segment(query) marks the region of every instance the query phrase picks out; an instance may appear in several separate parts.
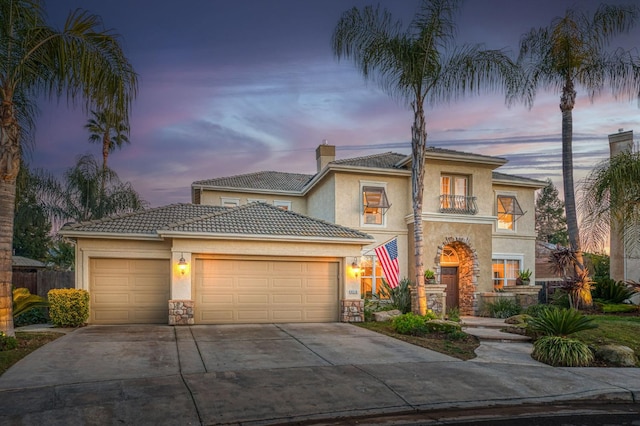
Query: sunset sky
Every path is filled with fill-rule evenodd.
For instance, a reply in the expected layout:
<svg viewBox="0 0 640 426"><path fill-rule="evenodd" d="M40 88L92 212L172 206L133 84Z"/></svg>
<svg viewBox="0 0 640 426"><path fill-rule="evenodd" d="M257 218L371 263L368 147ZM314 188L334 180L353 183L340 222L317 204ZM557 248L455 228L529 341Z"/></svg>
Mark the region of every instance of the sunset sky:
<svg viewBox="0 0 640 426"><path fill-rule="evenodd" d="M177 1L121 0L51 0L47 2L50 25L61 28L69 11L81 7L102 16L105 26L121 34L126 53L139 75L140 88L131 119L131 144L110 155L110 166L153 206L190 201L190 185L193 181L264 170L315 173L315 148L325 139L336 146L338 159L389 151L409 154L412 113L408 107L393 100L372 84L365 83L350 61L336 62L329 43L336 23L345 10L378 2L359 0L189 0ZM550 177L560 186L560 125L559 94L539 92L533 110L518 106L507 108L500 94L465 99L454 104L433 106L427 110L428 145L508 158L509 162L501 171L540 179ZM546 26L567 8L576 5L593 11L599 2L554 0L523 1L503 0L468 0L459 15L459 43L484 43L486 48L506 48L516 55L520 36L532 27ZM614 100L604 94L592 104L580 87L573 117L576 179L608 155L607 135L620 129L640 131L640 112L636 101ZM57 174L74 164L78 155L90 153L100 157L100 146L88 143L85 111L68 109L66 102L43 102L37 123L36 146L28 158L31 168L43 168ZM418 7L419 0L388 0L379 2L408 24ZM632 34L614 41L613 46L634 47L640 40L640 24Z"/></svg>

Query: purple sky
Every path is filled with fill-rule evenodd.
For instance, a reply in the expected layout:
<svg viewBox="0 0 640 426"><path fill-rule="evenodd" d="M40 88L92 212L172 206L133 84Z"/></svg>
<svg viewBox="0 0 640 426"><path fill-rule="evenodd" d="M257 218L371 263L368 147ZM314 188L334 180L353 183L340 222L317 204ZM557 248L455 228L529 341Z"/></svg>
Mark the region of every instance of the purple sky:
<svg viewBox="0 0 640 426"><path fill-rule="evenodd" d="M153 206L190 201L190 185L193 181L262 170L315 173L315 148L325 139L336 146L339 158L393 151L408 154L412 113L371 84L366 85L350 61L336 62L330 47L331 34L341 14L351 7L379 3L374 0L196 0L171 1L127 0L49 0L49 20L52 26L61 27L68 12L80 6L103 17L106 26L122 34L125 51L139 74L140 88L131 119L131 144L110 155L110 166ZM533 110L518 106L505 108L503 95L487 95L427 109L428 145L505 157L511 162L500 171L543 179L550 176L560 186L560 127L559 94L539 92ZM550 23L551 19L577 4L593 11L599 0L540 0L534 1L490 0L467 0L459 19L459 43L484 43L487 48L508 48L515 56L520 35L529 29ZM574 160L577 180L608 154L607 135L620 129L640 131L637 103L598 97L592 105L580 87L574 117ZM81 109L69 110L65 102L43 103L37 125L36 146L29 160L32 168L44 168L57 174L74 164L77 156L89 152L100 157L100 146L88 143L88 134L83 127L88 117ZM419 6L419 0L379 1L407 24ZM640 35L640 24L631 34L612 43L630 48Z"/></svg>

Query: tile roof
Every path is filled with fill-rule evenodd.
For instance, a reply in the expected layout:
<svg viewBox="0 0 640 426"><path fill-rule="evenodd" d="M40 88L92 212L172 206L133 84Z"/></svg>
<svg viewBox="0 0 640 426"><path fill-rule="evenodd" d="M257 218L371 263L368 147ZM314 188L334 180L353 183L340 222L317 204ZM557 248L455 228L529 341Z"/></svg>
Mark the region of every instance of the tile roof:
<svg viewBox="0 0 640 426"><path fill-rule="evenodd" d="M76 231L94 233L109 233L142 234L157 235L157 230L185 219L208 215L212 213L226 210L226 207L192 204L174 204L155 208L86 222L67 224L60 229L63 234L67 231Z"/></svg>
<svg viewBox="0 0 640 426"><path fill-rule="evenodd" d="M397 169L397 163L403 160L407 157L406 155L392 152L385 152L387 153L376 154L367 156L336 160L332 161L330 164L346 165L358 167L379 168L392 168Z"/></svg>
<svg viewBox="0 0 640 426"><path fill-rule="evenodd" d="M59 233L64 234L88 233L127 234L158 236L164 234L186 233L191 234L217 234L262 235L266 236L350 239L374 239L370 235L345 227L281 209L265 203L256 202L233 208L203 205L185 204L176 204L110 218L64 226Z"/></svg>
<svg viewBox="0 0 640 426"><path fill-rule="evenodd" d="M304 187L314 175L304 174L269 171L262 171L253 173L203 180L194 182L193 185L213 186L220 187L243 188L290 191L301 191Z"/></svg>
<svg viewBox="0 0 640 426"><path fill-rule="evenodd" d="M207 216L194 218L168 226L165 231L192 233L258 235L307 237L340 238L373 239L369 235L340 225L308 217L292 211L286 211L272 205L260 202L254 202L239 207L227 209L222 212L213 213Z"/></svg>
<svg viewBox="0 0 640 426"><path fill-rule="evenodd" d="M471 153L468 152L449 149L430 146L426 148L427 155L428 153L441 154L447 154L459 156L464 156L472 158L484 158L488 160L503 160L506 162L507 160L501 157L484 155L483 154Z"/></svg>

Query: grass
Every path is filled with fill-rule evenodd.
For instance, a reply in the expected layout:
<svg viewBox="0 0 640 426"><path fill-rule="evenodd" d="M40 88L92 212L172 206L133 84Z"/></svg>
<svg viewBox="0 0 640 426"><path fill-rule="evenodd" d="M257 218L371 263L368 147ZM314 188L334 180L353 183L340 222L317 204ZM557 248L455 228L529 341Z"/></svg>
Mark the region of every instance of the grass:
<svg viewBox="0 0 640 426"><path fill-rule="evenodd" d="M18 341L18 346L16 349L0 352L0 375L1 375L17 362L32 352L44 345L62 336L62 333L50 332L39 332L35 333L31 332L16 332L16 338Z"/></svg>
<svg viewBox="0 0 640 426"><path fill-rule="evenodd" d="M598 324L598 328L579 332L571 336L593 347L614 344L626 346L634 350L638 359L640 356L640 317L601 315L590 315L587 317L591 318ZM640 361L636 365L640 367Z"/></svg>
<svg viewBox="0 0 640 426"><path fill-rule="evenodd" d="M463 360L468 360L476 357L475 350L479 345L479 341L475 336L467 335L465 338L453 340L443 333L431 333L427 335L419 337L417 336L403 335L395 332L392 327L390 322L365 322L363 323L354 323L354 324L367 329L419 346L447 355Z"/></svg>

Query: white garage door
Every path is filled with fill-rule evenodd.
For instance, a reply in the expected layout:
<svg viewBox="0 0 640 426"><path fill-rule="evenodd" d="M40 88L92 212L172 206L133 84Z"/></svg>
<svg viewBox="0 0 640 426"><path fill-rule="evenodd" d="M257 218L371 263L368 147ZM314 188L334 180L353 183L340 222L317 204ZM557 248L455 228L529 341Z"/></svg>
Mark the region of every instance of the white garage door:
<svg viewBox="0 0 640 426"><path fill-rule="evenodd" d="M195 302L195 322L199 324L242 323L326 322L338 321L338 280L339 266L338 262L219 259L197 259L194 284Z"/></svg>
<svg viewBox="0 0 640 426"><path fill-rule="evenodd" d="M91 258L90 263L90 323L95 324L105 324L168 323L168 306L170 282L170 261L157 259L129 259Z"/></svg>

